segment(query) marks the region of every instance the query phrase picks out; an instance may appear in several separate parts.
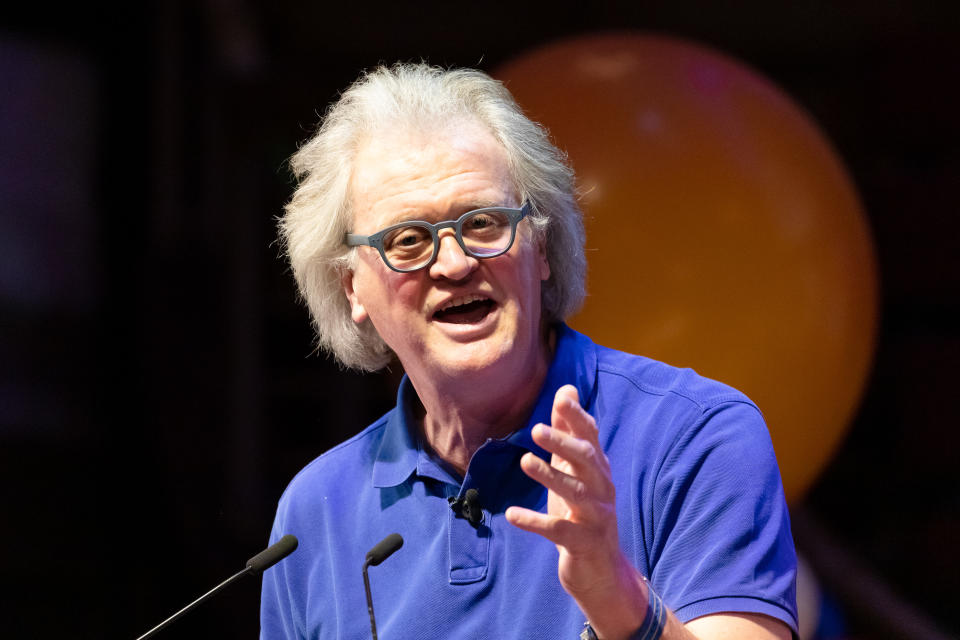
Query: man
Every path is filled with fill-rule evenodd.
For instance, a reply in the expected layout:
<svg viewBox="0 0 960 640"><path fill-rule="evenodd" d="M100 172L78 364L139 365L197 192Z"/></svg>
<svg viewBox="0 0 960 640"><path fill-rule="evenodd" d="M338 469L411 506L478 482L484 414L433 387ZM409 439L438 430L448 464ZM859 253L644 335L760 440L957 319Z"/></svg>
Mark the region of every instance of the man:
<svg viewBox="0 0 960 640"><path fill-rule="evenodd" d="M282 221L282 234L301 291L311 310L321 346L349 367L374 371L396 357L405 370L396 408L358 435L319 457L294 479L281 499L272 537L292 533L300 539L298 552L264 575L261 623L263 638L360 638L369 633L360 567L368 549L392 531L402 534L406 545L371 576L378 627L383 638L534 638L789 638L796 625L794 594L795 559L780 479L768 434L756 407L739 392L684 370L599 347L561 323L583 301L583 230L571 172L542 129L524 117L502 86L480 72L398 64L361 77L328 112L319 131L292 159L300 183Z"/></svg>

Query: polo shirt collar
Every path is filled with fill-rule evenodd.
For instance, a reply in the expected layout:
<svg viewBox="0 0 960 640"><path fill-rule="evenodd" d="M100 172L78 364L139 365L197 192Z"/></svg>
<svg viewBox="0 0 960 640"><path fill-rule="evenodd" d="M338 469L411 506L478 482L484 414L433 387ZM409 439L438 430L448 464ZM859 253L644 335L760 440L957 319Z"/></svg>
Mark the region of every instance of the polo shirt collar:
<svg viewBox="0 0 960 640"><path fill-rule="evenodd" d="M577 388L581 406L588 410L592 407L596 388L597 358L594 344L590 338L571 329L564 323L555 326L556 336L556 345L555 354L536 404L526 427L512 434L507 440L534 452L541 458L549 459L550 455L532 441L531 430L538 423L550 424L554 397L558 389L567 384L572 384Z"/></svg>
<svg viewBox="0 0 960 640"><path fill-rule="evenodd" d="M377 488L393 487L403 483L417 467L419 448L416 438L416 420L412 410L417 401L415 391L407 375L405 373L397 391L397 406L389 415L384 431L384 436L381 442L373 468L373 485Z"/></svg>
<svg viewBox="0 0 960 640"><path fill-rule="evenodd" d="M578 390L581 405L589 411L595 398L597 360L594 343L586 336L575 331L561 323L555 326L556 344L555 354L534 409L526 426L507 437L506 442L534 452L541 458L549 459L549 454L532 441L531 428L538 423L549 424L555 391L565 384L573 384ZM392 487L401 484L417 470L421 449L417 440L417 424L413 411L417 402L416 393L408 377L404 375L397 392L397 406L389 415L382 440L373 467L373 485L378 488Z"/></svg>

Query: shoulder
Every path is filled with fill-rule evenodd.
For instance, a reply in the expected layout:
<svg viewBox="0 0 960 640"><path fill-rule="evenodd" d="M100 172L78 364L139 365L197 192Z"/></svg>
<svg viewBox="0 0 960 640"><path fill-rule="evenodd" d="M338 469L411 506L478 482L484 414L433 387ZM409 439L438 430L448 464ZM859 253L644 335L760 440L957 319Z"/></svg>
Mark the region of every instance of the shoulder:
<svg viewBox="0 0 960 640"><path fill-rule="evenodd" d="M629 509L627 517L638 523L634 535L643 551L637 565L645 566L662 597L684 621L729 610L762 613L791 623L795 618L793 583L795 562L786 507L772 443L762 415L756 404L741 391L691 370L596 345L597 367L596 415L612 445L607 450L613 469L621 468L624 492ZM639 518L634 515L637 504L641 505Z"/></svg>
<svg viewBox="0 0 960 640"><path fill-rule="evenodd" d="M381 417L359 433L323 453L300 470L289 483L280 499L279 512L289 512L319 501L325 501L333 494L339 494L353 490L358 486L368 485L370 476L389 418L395 409Z"/></svg>
<svg viewBox="0 0 960 640"><path fill-rule="evenodd" d="M742 404L759 413L756 405L742 392L726 384L699 374L692 369L673 366L647 357L631 354L596 345L598 384L602 393L607 386L614 393L630 393L632 399L658 403L669 403L687 407L695 414L705 414L719 406L731 403Z"/></svg>
<svg viewBox="0 0 960 640"><path fill-rule="evenodd" d="M728 385L701 375L689 368L676 367L648 358L597 346L597 389L594 412L601 428L644 459L651 470L661 478L668 468L674 471L703 464L705 458L725 461L724 467L734 468L742 464L751 467L760 465L765 468L756 472L768 475L767 467L776 468L769 432L760 409L742 392Z"/></svg>

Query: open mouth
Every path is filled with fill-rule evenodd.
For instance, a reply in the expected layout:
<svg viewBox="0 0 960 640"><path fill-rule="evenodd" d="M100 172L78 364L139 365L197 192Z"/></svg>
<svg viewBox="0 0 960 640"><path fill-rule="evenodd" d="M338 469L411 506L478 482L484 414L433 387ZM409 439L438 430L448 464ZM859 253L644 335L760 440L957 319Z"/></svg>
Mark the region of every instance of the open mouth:
<svg viewBox="0 0 960 640"><path fill-rule="evenodd" d="M494 301L487 298L480 298L471 300L463 303L446 306L442 309L434 313L433 318L436 321L455 324L473 324L481 321L492 311L496 304Z"/></svg>

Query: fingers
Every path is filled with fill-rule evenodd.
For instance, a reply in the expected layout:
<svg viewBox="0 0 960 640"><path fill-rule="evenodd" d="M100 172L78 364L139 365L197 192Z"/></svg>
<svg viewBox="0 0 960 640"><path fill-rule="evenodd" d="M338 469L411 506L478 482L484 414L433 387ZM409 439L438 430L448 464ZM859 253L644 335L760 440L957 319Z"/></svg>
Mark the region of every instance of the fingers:
<svg viewBox="0 0 960 640"><path fill-rule="evenodd" d="M549 463L532 452L524 453L519 462L524 473L547 489L547 512L543 513L515 506L509 507L505 513L506 520L514 526L541 536L557 545L559 552L558 574L562 585L570 594L596 592L595 585L616 585L617 559L622 557L619 547L616 508L616 496L609 462L600 444L595 419L581 407L576 386L564 385L555 393L551 416L551 426L540 424L534 426L530 434L534 442L552 455Z"/></svg>
<svg viewBox="0 0 960 640"><path fill-rule="evenodd" d="M554 456L553 465L580 478L586 484L603 489L591 493L604 498L607 494L606 486L609 482L609 463L606 457L595 443L563 432L557 429L540 424L535 426L531 433L534 442ZM571 468L566 468L564 462ZM524 466L525 473L528 466Z"/></svg>
<svg viewBox="0 0 960 640"><path fill-rule="evenodd" d="M530 477L564 500L568 506L579 512L585 509L589 511L590 499L598 496L591 495L591 487L581 479L557 469L532 453L527 453L521 459L521 468Z"/></svg>
<svg viewBox="0 0 960 640"><path fill-rule="evenodd" d="M507 510L508 521L522 529L536 533L566 548L583 546L583 540L606 539L609 529L616 530L614 509L615 493L609 463L598 442L598 433L594 419L580 405L576 387L567 384L556 391L551 417L552 426L540 424L533 427L531 434L534 442L552 455L549 463L530 451L519 460L524 473L549 490L547 514L513 507Z"/></svg>
<svg viewBox="0 0 960 640"><path fill-rule="evenodd" d="M598 447L598 432L593 417L582 408L579 401L579 395L575 386L567 384L559 388L555 395L551 417L551 423L553 427L590 442Z"/></svg>
<svg viewBox="0 0 960 640"><path fill-rule="evenodd" d="M504 514L508 522L517 527L526 531L537 534L560 546L567 547L575 545L580 537L577 533L576 525L568 520L551 515L537 512L522 507L510 506Z"/></svg>

